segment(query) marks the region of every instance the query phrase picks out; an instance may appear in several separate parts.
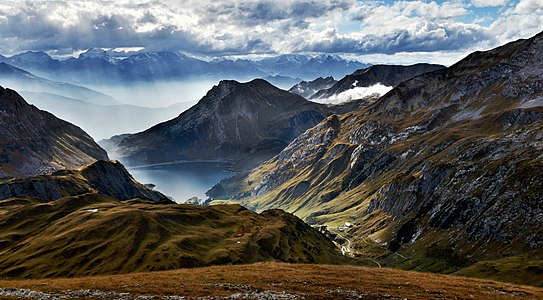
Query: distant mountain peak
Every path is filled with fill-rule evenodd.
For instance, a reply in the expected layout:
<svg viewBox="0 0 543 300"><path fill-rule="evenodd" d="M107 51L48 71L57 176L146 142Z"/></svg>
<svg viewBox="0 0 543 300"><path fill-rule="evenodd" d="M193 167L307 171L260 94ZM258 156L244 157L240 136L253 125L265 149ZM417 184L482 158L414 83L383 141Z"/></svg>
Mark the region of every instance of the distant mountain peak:
<svg viewBox="0 0 543 300"><path fill-rule="evenodd" d="M53 61L53 59L46 53L42 51L27 51L22 53L15 55L10 58L13 62L14 61L21 63L41 63Z"/></svg>
<svg viewBox="0 0 543 300"><path fill-rule="evenodd" d="M328 61L334 61L339 62L344 60L342 57L336 54L321 54L315 57L318 60L323 62Z"/></svg>
<svg viewBox="0 0 543 300"><path fill-rule="evenodd" d="M85 58L94 59L100 59L108 61L110 58L109 54L104 50L100 48L89 48L86 52L82 53L78 56L78 59L87 59Z"/></svg>

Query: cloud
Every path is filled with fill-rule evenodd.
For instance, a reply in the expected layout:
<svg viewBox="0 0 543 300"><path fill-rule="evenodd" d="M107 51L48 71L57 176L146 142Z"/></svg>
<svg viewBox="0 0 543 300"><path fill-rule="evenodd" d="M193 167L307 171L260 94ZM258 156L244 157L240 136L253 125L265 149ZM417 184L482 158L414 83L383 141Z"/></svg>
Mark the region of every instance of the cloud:
<svg viewBox="0 0 543 300"><path fill-rule="evenodd" d="M168 50L201 56L244 56L289 53L337 53L357 56L380 55L394 55L404 53L458 53L489 48L504 42L533 35L543 28L543 4L538 0L479 0L421 1L293 0L276 1L268 0L186 0L181 2L172 0L106 1L23 1L7 0L0 3L0 53L11 54L27 50L42 50L58 53L76 52L92 47L115 48L142 48L146 51ZM481 6L491 7L479 12ZM492 7L506 5L502 9Z"/></svg>
<svg viewBox="0 0 543 300"><path fill-rule="evenodd" d="M471 3L473 6L478 7L493 7L504 6L508 4L509 0L472 0Z"/></svg>
<svg viewBox="0 0 543 300"><path fill-rule="evenodd" d="M329 104L339 104L349 102L355 100L362 99L370 97L375 98L379 97L385 94L394 87L382 85L383 84L379 83L368 87L354 87L335 95L333 95L327 98L314 99L310 100L318 103Z"/></svg>

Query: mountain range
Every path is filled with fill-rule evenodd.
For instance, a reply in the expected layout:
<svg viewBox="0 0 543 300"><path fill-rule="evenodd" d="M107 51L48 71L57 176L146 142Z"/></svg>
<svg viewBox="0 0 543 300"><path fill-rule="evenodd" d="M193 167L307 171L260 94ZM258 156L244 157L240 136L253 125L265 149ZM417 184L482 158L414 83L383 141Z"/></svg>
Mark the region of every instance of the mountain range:
<svg viewBox="0 0 543 300"><path fill-rule="evenodd" d="M516 41L486 52L476 52L448 68L440 68L400 83L388 93L370 105L344 115L332 115L297 138L278 155L250 172L223 181L207 193L212 198L234 200L257 210L279 207L295 214L311 224L323 226L343 236L338 242L349 243L351 255L377 259L385 265L411 269L483 276L536 283L543 267L540 263L543 256L542 199L540 190L543 185L543 134L542 69L543 37L542 33L530 39Z"/></svg>
<svg viewBox="0 0 543 300"><path fill-rule="evenodd" d="M309 79L321 76L332 76L341 77L368 65L359 62L346 60L338 56L328 55L323 55L312 57L304 55L284 55L256 60L238 59L234 60L226 59L217 59L210 61L201 60L176 53L164 51L160 52L144 52L132 54L122 58L112 56L107 52L100 49L92 48L76 57L63 60L57 60L52 58L44 52L25 52L9 57L0 57L0 61L47 78L88 85L110 85L114 83L126 83L133 84L139 82L172 81L201 77L207 77L213 79L223 79L228 78L242 80L258 77L279 76L286 78L298 78Z"/></svg>
<svg viewBox="0 0 543 300"><path fill-rule="evenodd" d="M195 106L169 121L157 125L137 134L123 134L99 142L113 157L133 166L172 162L184 160L217 160L234 162L239 170L250 168L274 156L287 146L293 139L331 114L348 112L370 103L366 97L349 101L352 103L337 105L324 105L305 100L302 96L279 89L262 79L258 79L245 83L235 81L222 81L208 92ZM387 84L411 78L424 72L442 68L441 65L421 65L409 66L382 66L369 70L359 70L336 83L332 77L323 78L293 86L290 90L314 89L329 85L336 88L329 93L342 92L357 88L356 84L347 85L343 84L361 76L368 77L362 84L378 84L380 79Z"/></svg>

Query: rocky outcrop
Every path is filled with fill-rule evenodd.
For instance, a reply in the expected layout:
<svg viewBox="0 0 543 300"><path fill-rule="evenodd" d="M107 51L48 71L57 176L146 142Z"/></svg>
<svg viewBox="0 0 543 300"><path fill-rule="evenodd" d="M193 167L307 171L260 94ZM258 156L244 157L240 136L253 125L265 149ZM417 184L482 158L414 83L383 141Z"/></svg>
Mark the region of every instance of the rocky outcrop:
<svg viewBox="0 0 543 300"><path fill-rule="evenodd" d="M331 76L324 78L320 77L311 81L303 81L293 86L289 90L289 92L297 94L302 96L308 99L313 95L319 91L325 89L332 87L337 81Z"/></svg>
<svg viewBox="0 0 543 300"><path fill-rule="evenodd" d="M169 198L157 191L154 191L137 182L128 172L120 162L116 161L96 161L77 170L60 170L48 175L42 175L34 177L22 178L0 181L0 199L19 198L23 197L26 198L38 199L41 201L53 201L64 197L81 195L89 193L104 195L115 198L119 200L127 200L137 198L149 200L156 202L172 202Z"/></svg>
<svg viewBox="0 0 543 300"><path fill-rule="evenodd" d="M325 106L307 101L303 97L278 89L260 78L247 83L241 83L234 81L222 81L208 92L197 104L174 119L157 125L141 133L114 137L101 143L112 156L129 165L151 164L179 160L226 160L238 163L241 168L253 166L276 155L297 136L316 124L330 114L330 110Z"/></svg>
<svg viewBox="0 0 543 300"><path fill-rule="evenodd" d="M106 152L99 146L84 131L77 127L29 104L13 90L0 88L0 177L21 177L47 173L56 170L68 168L77 168L100 159L108 159Z"/></svg>
<svg viewBox="0 0 543 300"><path fill-rule="evenodd" d="M451 272L476 262L511 256L522 256L541 259L543 255L543 198L539 192L543 184L543 101L543 55L543 33L530 39L514 42L490 51L474 53L451 67L424 74L402 83L368 107L343 116L332 116L296 139L276 157L242 177L225 180L208 193L216 199L237 199L256 209L279 207L295 213L312 223L333 225L348 221L356 226L344 233L364 240L358 246L360 256L379 256L382 263L410 268Z"/></svg>

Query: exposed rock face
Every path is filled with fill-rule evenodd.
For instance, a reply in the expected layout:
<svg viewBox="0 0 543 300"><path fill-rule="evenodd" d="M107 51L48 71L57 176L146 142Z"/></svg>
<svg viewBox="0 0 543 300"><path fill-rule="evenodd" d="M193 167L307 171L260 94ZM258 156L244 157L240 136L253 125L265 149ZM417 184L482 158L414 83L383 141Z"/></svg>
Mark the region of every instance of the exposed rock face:
<svg viewBox="0 0 543 300"><path fill-rule="evenodd" d="M324 78L320 77L312 81L303 81L293 86L289 90L289 92L297 94L302 96L308 99L313 95L319 91L325 89L332 87L337 81L331 76Z"/></svg>
<svg viewBox="0 0 543 300"><path fill-rule="evenodd" d="M310 102L300 96L278 89L260 78L247 83L241 83L234 81L222 81L214 87L193 107L172 120L157 125L143 132L131 135L116 136L101 143L112 156L129 165L151 164L179 160L188 160L201 159L242 161L245 166L252 166L270 158L279 152L297 136L329 115L330 111L326 106Z"/></svg>
<svg viewBox="0 0 543 300"><path fill-rule="evenodd" d="M164 195L159 192L151 190L138 182L131 176L121 163L114 161L96 161L77 170L61 170L48 175L0 181L0 199L19 198L23 197L26 198L38 199L41 201L53 201L64 197L81 195L89 193L94 193L111 197L121 200L127 200L137 198L149 200L156 202L173 202Z"/></svg>
<svg viewBox="0 0 543 300"><path fill-rule="evenodd" d="M26 103L24 99L14 91L0 87L0 177L21 177L47 173L58 169L75 168L102 159L108 159L106 152L96 144L92 138L79 128L48 113Z"/></svg>
<svg viewBox="0 0 543 300"><path fill-rule="evenodd" d="M279 207L295 213L312 223L341 224L347 219L361 224L349 230L349 235L374 242L377 251L361 244L360 250L365 256L377 253L385 263L411 268L451 272L475 262L511 256L523 256L537 260L543 256L543 156L543 33L530 39L517 41L487 52L476 52L451 67L424 74L402 83L368 107L343 116L331 116L296 139L275 158L246 175L224 181L208 192L211 197L240 199L256 209ZM403 253L405 259L397 257L396 252Z"/></svg>
<svg viewBox="0 0 543 300"><path fill-rule="evenodd" d="M431 64L417 64L408 66L392 65L374 65L367 68L358 70L351 74L346 76L330 87L319 91L310 97L312 99L319 99L328 98L354 88L357 87L369 87L380 83L385 86L389 86L394 87L404 81L425 73L445 68L444 66Z"/></svg>

